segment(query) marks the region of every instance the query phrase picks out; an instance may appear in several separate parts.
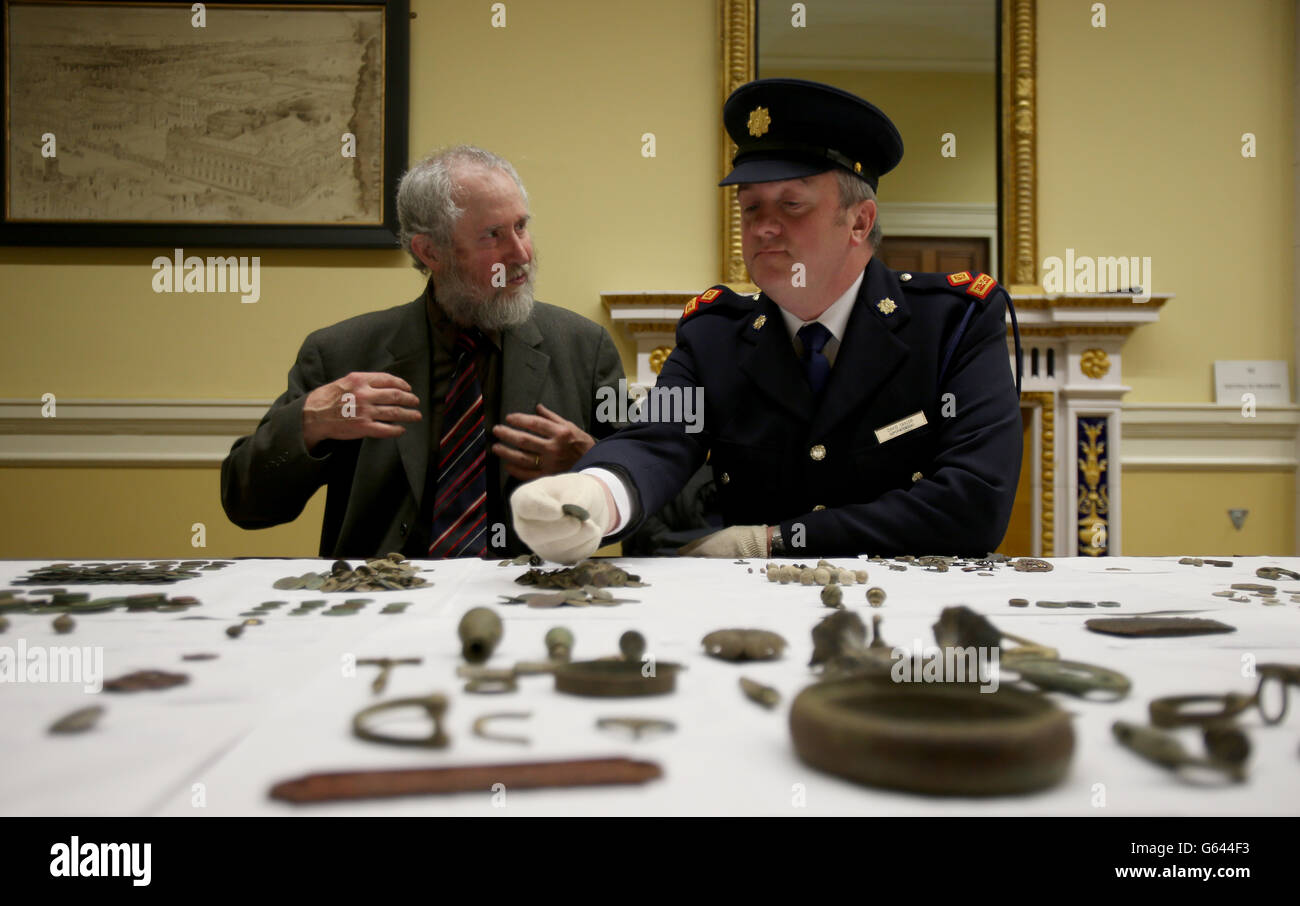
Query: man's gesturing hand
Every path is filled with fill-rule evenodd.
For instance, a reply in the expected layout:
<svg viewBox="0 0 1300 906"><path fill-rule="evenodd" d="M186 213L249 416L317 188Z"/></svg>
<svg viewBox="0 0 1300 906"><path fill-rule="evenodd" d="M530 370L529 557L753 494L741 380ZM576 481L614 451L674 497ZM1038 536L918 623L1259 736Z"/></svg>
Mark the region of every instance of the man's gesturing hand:
<svg viewBox="0 0 1300 906"><path fill-rule="evenodd" d="M303 431L305 447L310 450L323 439L349 440L363 437L394 438L405 433L405 428L392 422L412 422L422 420L418 399L411 391L410 385L400 377L386 373L352 372L342 378L314 389L306 398L303 409Z"/></svg>
<svg viewBox="0 0 1300 906"><path fill-rule="evenodd" d="M548 475L555 475L566 472L595 444L594 438L576 425L538 403L537 415L510 413L505 416L505 424L498 424L493 429L494 436L505 443L493 443L492 452L499 457L508 475L526 481Z"/></svg>
<svg viewBox="0 0 1300 906"><path fill-rule="evenodd" d="M520 486L511 497L514 527L521 540L543 559L566 564L575 563L593 554L613 523L615 510L611 495L603 483L590 475L569 473L541 478ZM586 511L589 517L581 520L577 514L563 512L566 504Z"/></svg>

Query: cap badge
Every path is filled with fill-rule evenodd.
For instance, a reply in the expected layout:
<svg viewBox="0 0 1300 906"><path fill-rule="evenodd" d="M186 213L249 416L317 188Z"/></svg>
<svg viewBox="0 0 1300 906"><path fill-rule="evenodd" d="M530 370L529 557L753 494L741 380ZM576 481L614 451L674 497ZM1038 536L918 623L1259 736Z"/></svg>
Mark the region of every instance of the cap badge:
<svg viewBox="0 0 1300 906"><path fill-rule="evenodd" d="M767 320L765 315L759 315L752 323L753 329L758 330L764 326Z"/></svg>
<svg viewBox="0 0 1300 906"><path fill-rule="evenodd" d="M760 137L768 132L771 122L771 118L769 112L765 107L759 106L750 113L748 121L748 130L750 135L756 137Z"/></svg>
<svg viewBox="0 0 1300 906"><path fill-rule="evenodd" d="M887 316L893 313L897 307L896 303L890 298L886 297L878 302L877 307L881 312L883 314Z"/></svg>

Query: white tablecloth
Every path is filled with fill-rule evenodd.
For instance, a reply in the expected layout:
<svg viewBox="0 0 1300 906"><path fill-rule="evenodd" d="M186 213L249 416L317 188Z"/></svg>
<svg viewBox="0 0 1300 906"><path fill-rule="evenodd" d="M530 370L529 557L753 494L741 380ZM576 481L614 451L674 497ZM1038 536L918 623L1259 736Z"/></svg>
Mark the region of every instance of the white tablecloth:
<svg viewBox="0 0 1300 906"><path fill-rule="evenodd" d="M818 587L770 584L759 572L760 561L618 560L650 586L615 592L639 601L612 607L539 609L503 604L498 596L528 591L513 581L524 569L474 561L419 562L433 585L422 590L338 595L272 589L275 578L330 568L325 560L250 560L170 586L65 586L97 597L159 590L198 597L203 605L184 613L115 611L79 616L73 634L55 635L48 615L12 614L0 646L101 646L107 678L146 668L189 673L189 684L162 691L96 695L75 684L0 682L0 813L7 815L439 815L544 814L965 815L1044 814L1243 815L1300 813L1300 688L1283 725L1268 727L1254 710L1240 719L1254 746L1246 784L1194 787L1118 746L1109 728L1116 718L1146 724L1149 700L1171 694L1253 692L1258 681L1243 674L1243 657L1300 664L1300 604L1233 603L1210 594L1235 582L1256 582L1259 565L1300 568L1295 559L1235 558L1233 568L1184 566L1172 558L1055 559L1052 573L1018 573L1003 565L992 577L838 560L837 565L865 569L889 597L879 611L867 606L864 586L846 587L846 603L865 618L880 612L886 641L907 648L934 644L931 626L944 606L967 603L1009 632L1059 649L1062 657L1121 670L1134 681L1129 697L1113 704L1051 694L1074 718L1077 745L1067 778L1051 790L1025 796L978 799L926 797L859 786L804 766L793 751L788 726L789 703L810 681L811 627L830 612L820 604ZM641 786L472 793L305 806L291 806L267 798L272 784L311 772L615 756L652 760L663 766L664 778ZM493 605L503 617L506 633L489 666L544 658L543 636L552 625L568 625L576 636L575 660L615 654L621 632L638 629L655 659L685 664L675 695L632 699L590 699L558 694L549 676L525 677L513 695L473 695L461 692L456 624L468 607ZM367 703L434 692L448 694L450 746L443 750L404 749L358 741L350 732L351 716ZM1128 639L1087 632L1083 620L1156 611L1192 611L1236 626L1236 633L1188 638ZM699 640L712 629L760 627L782 633L791 645L780 661L735 665L704 656ZM676 722L677 731L634 741L594 727L602 716L654 716ZM476 738L469 728L481 713L529 710L531 719L498 723L493 730L530 736L528 747ZM422 656L423 665L394 668L383 697L370 692L375 668L344 669L351 658ZM373 598L357 616L286 615L297 600ZM55 719L89 703L108 708L96 729L58 737L46 731ZM268 599L291 601L233 640L224 634L240 612ZM769 712L746 700L737 686L741 674L778 688L782 706ZM1116 609L1012 608L1010 598L1122 602ZM11 585L39 562L1 561L0 585ZM380 615L384 602L412 601L404 615ZM219 653L214 661L182 662L182 653ZM1202 748L1195 730L1179 730L1189 750Z"/></svg>

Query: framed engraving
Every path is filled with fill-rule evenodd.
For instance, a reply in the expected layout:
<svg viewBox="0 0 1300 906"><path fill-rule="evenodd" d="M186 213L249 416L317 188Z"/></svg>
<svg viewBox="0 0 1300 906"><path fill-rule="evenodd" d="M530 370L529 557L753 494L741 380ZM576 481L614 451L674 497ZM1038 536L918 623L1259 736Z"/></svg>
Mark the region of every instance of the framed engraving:
<svg viewBox="0 0 1300 906"><path fill-rule="evenodd" d="M6 244L396 248L395 188L407 160L408 0L314 0L310 2L71 2L67 0L0 0L3 4L4 122L0 240Z"/></svg>

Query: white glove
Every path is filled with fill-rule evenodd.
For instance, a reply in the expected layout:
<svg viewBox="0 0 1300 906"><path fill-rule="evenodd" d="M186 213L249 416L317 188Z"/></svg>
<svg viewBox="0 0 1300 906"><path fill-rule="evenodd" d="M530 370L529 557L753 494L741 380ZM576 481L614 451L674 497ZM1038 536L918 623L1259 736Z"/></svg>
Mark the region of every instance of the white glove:
<svg viewBox="0 0 1300 906"><path fill-rule="evenodd" d="M565 564L575 563L590 556L598 549L612 518L606 498L607 491L603 483L595 477L578 473L566 473L537 479L520 486L511 496L514 527L521 540L543 559ZM585 521L563 512L562 508L566 503L587 510L589 517Z"/></svg>
<svg viewBox="0 0 1300 906"><path fill-rule="evenodd" d="M767 526L731 526L693 541L679 549L679 556L742 558L766 557L768 553Z"/></svg>

